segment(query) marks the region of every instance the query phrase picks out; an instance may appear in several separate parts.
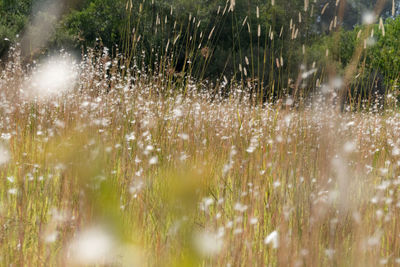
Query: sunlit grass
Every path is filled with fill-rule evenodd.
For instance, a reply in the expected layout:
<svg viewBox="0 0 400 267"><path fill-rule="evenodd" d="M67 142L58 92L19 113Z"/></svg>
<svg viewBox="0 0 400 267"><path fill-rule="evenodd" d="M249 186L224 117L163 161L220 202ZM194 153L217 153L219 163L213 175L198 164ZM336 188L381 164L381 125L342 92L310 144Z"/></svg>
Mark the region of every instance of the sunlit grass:
<svg viewBox="0 0 400 267"><path fill-rule="evenodd" d="M397 111L349 113L342 113L321 95L295 109L293 100L260 106L246 105L247 93L219 99L207 93L202 94L194 90L168 97L160 93L151 81L138 77L122 78L116 74L111 89L105 75L89 59L81 64L77 85L72 90L44 99L27 97L23 94L25 77L17 62L9 62L8 71L2 72L1 95L1 136L0 239L0 257L3 265L85 265L96 264L176 266L209 265L249 266L253 265L308 266L334 265L345 266L375 266L381 263L393 264L399 261L398 222L400 202L398 198L400 155L400 116Z"/></svg>
<svg viewBox="0 0 400 267"><path fill-rule="evenodd" d="M298 43L301 15L278 35L272 31L261 36L258 5L256 9L257 40L253 40L247 16L232 35L247 31L252 42L257 42L259 52L239 49L237 59L227 61L234 73L221 73L218 80L203 80L214 52L213 41L223 36L222 23L228 15L234 17L235 1L229 1L216 12L216 23L209 32L200 32L200 23L194 16L167 35L166 42L153 50L148 59L141 42L141 34L131 29L142 24L140 17L131 19L132 2L128 1L126 7L129 17L124 29L125 39L121 55L99 45L100 49L88 49L81 62L76 64L67 53L27 66L22 63L19 45L14 46L0 74L0 175L0 262L6 266L291 266L369 266L400 264L400 237L398 232L400 169L400 116L395 82L387 86L386 95L362 78L367 75L359 65L365 39L370 36L375 18L374 13L368 14L352 63L341 71L327 49L325 61L308 63L305 44L301 46L304 62L295 73L283 68L297 63ZM288 40L289 51L274 51L273 39ZM160 20L157 13L156 29L162 31L168 17ZM353 83L360 83L360 92L351 92ZM271 48L260 48L260 44L272 42ZM184 59L178 62L180 53L184 54ZM310 2L305 1L305 13Z"/></svg>

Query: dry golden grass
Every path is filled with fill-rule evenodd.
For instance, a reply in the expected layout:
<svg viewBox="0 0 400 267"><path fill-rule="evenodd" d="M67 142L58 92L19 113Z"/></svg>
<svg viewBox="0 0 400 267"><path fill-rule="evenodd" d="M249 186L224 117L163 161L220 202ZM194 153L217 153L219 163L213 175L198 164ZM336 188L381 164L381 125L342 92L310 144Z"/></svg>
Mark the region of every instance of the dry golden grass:
<svg viewBox="0 0 400 267"><path fill-rule="evenodd" d="M141 77L122 78L116 73L111 73L112 87L101 64L90 59L80 65L77 85L70 91L43 99L26 98L20 90L26 90L25 74L17 58L10 61L1 75L0 92L1 121L0 240L0 265L27 266L112 265L139 266L192 266L196 265L235 266L374 266L381 264L394 265L400 263L399 222L400 114L396 111L353 113L341 113L327 101L317 97L307 105L297 109L279 103L256 107L246 104L246 95L217 100L207 94L201 94L194 90L168 97L158 94L156 81Z"/></svg>

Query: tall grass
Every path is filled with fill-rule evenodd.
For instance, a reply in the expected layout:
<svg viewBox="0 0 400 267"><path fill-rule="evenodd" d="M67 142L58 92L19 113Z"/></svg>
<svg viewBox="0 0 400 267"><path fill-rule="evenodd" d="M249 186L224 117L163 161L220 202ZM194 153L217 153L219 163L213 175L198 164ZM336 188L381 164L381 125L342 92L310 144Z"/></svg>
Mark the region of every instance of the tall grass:
<svg viewBox="0 0 400 267"><path fill-rule="evenodd" d="M41 69L40 65L23 66L17 46L1 72L0 88L1 130L0 165L0 259L2 265L31 266L111 265L122 266L267 266L361 266L394 265L400 263L398 227L400 201L398 197L400 156L400 121L395 95L385 97L386 109L378 113L380 101L366 106L359 112L338 112L333 89L340 87L335 74L326 70L315 72L302 68L289 87L280 75L271 84L271 89L279 92L276 98L260 96L266 85L257 82L257 77L281 65L280 54L259 63L241 54L240 80L228 79L224 73L211 90L202 81L190 78L194 73L203 74L213 50L211 44L214 35L222 35L216 24L209 33L197 34L193 16L186 27L177 28L159 50L155 50L150 63L143 59L138 33L132 31L128 23L126 41L119 55L112 57L107 49L91 50L73 68L78 74L76 84L63 92L47 96L24 94L31 87L29 75ZM309 96L302 85L308 78L323 92ZM174 69L177 54L181 49L185 51L185 61L179 76ZM191 42L196 34L203 39L200 49ZM179 46L175 38L187 38L185 47ZM270 52L252 51L261 54Z"/></svg>

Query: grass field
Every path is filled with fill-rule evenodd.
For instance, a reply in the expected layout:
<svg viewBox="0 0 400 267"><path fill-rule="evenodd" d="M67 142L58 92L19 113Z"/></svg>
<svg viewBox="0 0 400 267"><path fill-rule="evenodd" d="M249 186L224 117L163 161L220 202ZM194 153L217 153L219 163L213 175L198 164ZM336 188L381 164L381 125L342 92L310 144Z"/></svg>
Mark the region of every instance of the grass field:
<svg viewBox="0 0 400 267"><path fill-rule="evenodd" d="M400 184L400 114L396 110L353 112L340 112L327 96L317 96L300 105L288 99L261 106L250 106L245 92L234 93L229 97L220 98L200 91L194 85L184 92L166 96L158 91L159 81L140 76L123 78L116 72L107 77L104 65L88 60L67 70L58 62L48 65L27 78L17 58L8 63L1 75L0 90L1 125L0 179L0 260L2 266L69 266L73 265L156 266L371 266L400 264L399 209L398 189ZM54 94L54 85L58 93L63 88L63 94Z"/></svg>

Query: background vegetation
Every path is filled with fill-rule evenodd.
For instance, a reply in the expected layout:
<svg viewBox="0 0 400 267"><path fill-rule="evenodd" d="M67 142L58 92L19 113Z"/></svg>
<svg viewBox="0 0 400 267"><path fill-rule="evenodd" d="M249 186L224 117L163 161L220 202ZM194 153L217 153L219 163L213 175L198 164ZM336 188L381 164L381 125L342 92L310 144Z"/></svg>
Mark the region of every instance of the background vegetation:
<svg viewBox="0 0 400 267"><path fill-rule="evenodd" d="M0 5L0 55L4 56L11 44L16 42L37 17L50 21L52 25L48 30L52 32L47 43L39 49L28 49L30 54L37 54L47 49L69 48L81 51L81 48L94 47L100 39L101 44L113 50L119 45L120 52L136 49L147 54L147 63L156 61L155 57L163 53L167 41L180 36L176 43L174 68L181 72L189 56L196 60L196 69L190 72L193 77L222 78L221 74L231 77L240 77L239 63L246 67L245 57L250 58L251 64L247 67L248 77L261 79L267 86L273 80L287 81L289 77L294 79L300 64L319 59L325 51L314 49L320 46L324 48L336 42L329 38L333 30L341 28L340 47L334 55L344 66L350 60L355 44L356 27L362 23L362 16L365 12L374 8L374 1L360 0L347 1L342 18L332 30L332 23L338 14L339 8L335 1L310 1L306 8L304 0L295 0L288 3L284 1L260 1L235 1L234 12L229 12L230 1L212 1L170 0L166 1L86 0L55 1L63 8L56 24L51 19L55 15L45 8L53 1L39 0L1 0ZM377 45L368 53L367 66L372 69L379 69L384 75L392 78L396 76L398 55L395 42L399 20L385 19L392 17L392 3L386 0L381 15L387 27L385 39L376 32ZM281 70L275 72L270 66L276 63L276 57L284 62ZM300 54L302 45L314 48L307 51L307 57ZM203 59L196 57L196 49L201 44L204 49L197 52L203 55ZM133 35L140 36L140 44L134 44ZM215 26L213 37L206 39ZM392 64L387 64L378 60L388 60ZM210 58L204 59L204 54L209 54ZM379 56L379 52L385 53L385 57ZM293 24L294 32L288 26ZM260 36L257 30L260 24ZM293 36L297 29L298 35Z"/></svg>

